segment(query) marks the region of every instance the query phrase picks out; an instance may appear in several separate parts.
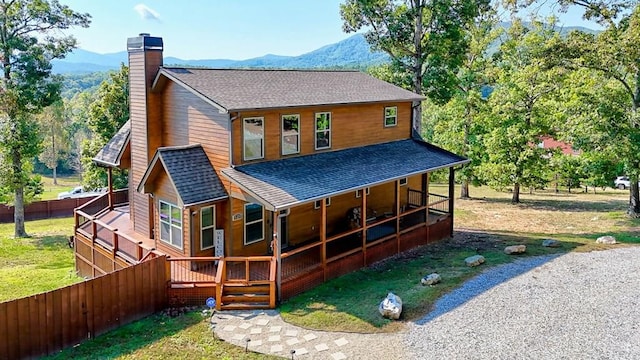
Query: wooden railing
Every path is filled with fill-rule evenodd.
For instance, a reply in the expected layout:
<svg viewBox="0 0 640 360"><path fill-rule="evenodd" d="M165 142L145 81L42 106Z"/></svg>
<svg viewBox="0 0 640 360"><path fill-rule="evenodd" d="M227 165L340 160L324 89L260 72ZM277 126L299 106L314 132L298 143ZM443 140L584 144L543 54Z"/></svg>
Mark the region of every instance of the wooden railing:
<svg viewBox="0 0 640 360"><path fill-rule="evenodd" d="M426 193L422 191L412 189L408 189L408 205L412 207L421 207L426 205Z"/></svg>
<svg viewBox="0 0 640 360"><path fill-rule="evenodd" d="M168 278L172 284L215 284L218 268L221 267L220 263L221 257L181 257L179 258L168 258Z"/></svg>
<svg viewBox="0 0 640 360"><path fill-rule="evenodd" d="M449 198L446 196L430 193L429 196L429 209L440 213L449 213Z"/></svg>

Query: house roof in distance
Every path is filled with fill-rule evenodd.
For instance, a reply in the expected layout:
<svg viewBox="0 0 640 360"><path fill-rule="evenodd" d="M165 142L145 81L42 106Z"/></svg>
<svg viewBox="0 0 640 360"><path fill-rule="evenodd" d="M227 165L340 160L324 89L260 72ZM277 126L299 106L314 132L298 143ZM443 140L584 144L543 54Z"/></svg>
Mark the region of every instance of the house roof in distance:
<svg viewBox="0 0 640 360"><path fill-rule="evenodd" d="M224 111L234 111L256 109L362 103L404 101L418 101L424 99L424 97L358 71L314 70L229 69L210 69L162 67L154 83L154 89L158 89L167 78L179 83Z"/></svg>
<svg viewBox="0 0 640 360"><path fill-rule="evenodd" d="M130 120L127 120L118 131L96 155L93 159L94 162L103 167L116 167L120 166L121 160L130 139Z"/></svg>
<svg viewBox="0 0 640 360"><path fill-rule="evenodd" d="M372 186L437 169L450 167L467 163L469 160L422 141L410 139L360 147L248 164L221 170L224 175L271 211L283 209Z"/></svg>
<svg viewBox="0 0 640 360"><path fill-rule="evenodd" d="M138 191L143 191L151 178L158 174L158 164L162 164L166 173L174 187L182 206L188 206L227 198L228 194L200 144L186 146L164 147L158 148L147 169L138 187Z"/></svg>

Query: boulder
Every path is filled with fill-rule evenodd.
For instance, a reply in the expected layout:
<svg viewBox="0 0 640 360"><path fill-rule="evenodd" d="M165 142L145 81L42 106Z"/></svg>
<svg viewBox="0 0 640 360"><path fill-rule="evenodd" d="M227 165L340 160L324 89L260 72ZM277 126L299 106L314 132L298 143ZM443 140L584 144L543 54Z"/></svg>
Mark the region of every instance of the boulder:
<svg viewBox="0 0 640 360"><path fill-rule="evenodd" d="M421 284L426 286L429 285L433 285L438 283L441 281L441 277L440 275L436 273L433 273L426 276L421 279Z"/></svg>
<svg viewBox="0 0 640 360"><path fill-rule="evenodd" d="M543 239L542 246L545 247L550 247L554 248L562 246L560 245L562 244L558 241L553 239L545 239L544 241Z"/></svg>
<svg viewBox="0 0 640 360"><path fill-rule="evenodd" d="M520 254L525 252L526 250L526 245L511 245L513 246L509 246L505 247L504 252L504 253L509 255L514 254Z"/></svg>
<svg viewBox="0 0 640 360"><path fill-rule="evenodd" d="M402 310L402 302L401 298L394 294L390 292L384 300L380 303L379 307L379 311L382 316L389 319L396 320L400 317Z"/></svg>
<svg viewBox="0 0 640 360"><path fill-rule="evenodd" d="M474 267L479 265L485 262L485 258L481 255L475 255L467 258L465 260L466 265L470 267Z"/></svg>
<svg viewBox="0 0 640 360"><path fill-rule="evenodd" d="M615 237L611 236L602 236L597 238L596 243L601 244L615 244L617 243Z"/></svg>

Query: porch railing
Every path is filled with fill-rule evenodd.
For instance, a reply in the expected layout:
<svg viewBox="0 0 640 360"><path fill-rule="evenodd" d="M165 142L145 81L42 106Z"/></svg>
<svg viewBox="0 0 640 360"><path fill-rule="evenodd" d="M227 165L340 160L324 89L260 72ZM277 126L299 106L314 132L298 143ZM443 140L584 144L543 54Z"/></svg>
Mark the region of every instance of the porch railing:
<svg viewBox="0 0 640 360"><path fill-rule="evenodd" d="M429 196L429 210L435 212L443 214L449 213L449 198L446 196L430 193Z"/></svg>
<svg viewBox="0 0 640 360"><path fill-rule="evenodd" d="M215 284L217 272L220 265L220 257L183 257L179 258L167 258L168 270L167 278L170 279L171 284Z"/></svg>

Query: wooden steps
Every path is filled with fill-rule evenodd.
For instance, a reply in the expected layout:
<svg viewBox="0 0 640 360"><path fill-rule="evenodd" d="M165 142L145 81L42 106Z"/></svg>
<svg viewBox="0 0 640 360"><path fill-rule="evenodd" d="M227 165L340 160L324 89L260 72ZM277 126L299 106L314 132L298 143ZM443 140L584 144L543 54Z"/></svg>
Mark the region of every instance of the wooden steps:
<svg viewBox="0 0 640 360"><path fill-rule="evenodd" d="M268 309L271 297L269 285L248 285L237 283L227 283L222 286L221 309L226 310L238 310L261 309Z"/></svg>

